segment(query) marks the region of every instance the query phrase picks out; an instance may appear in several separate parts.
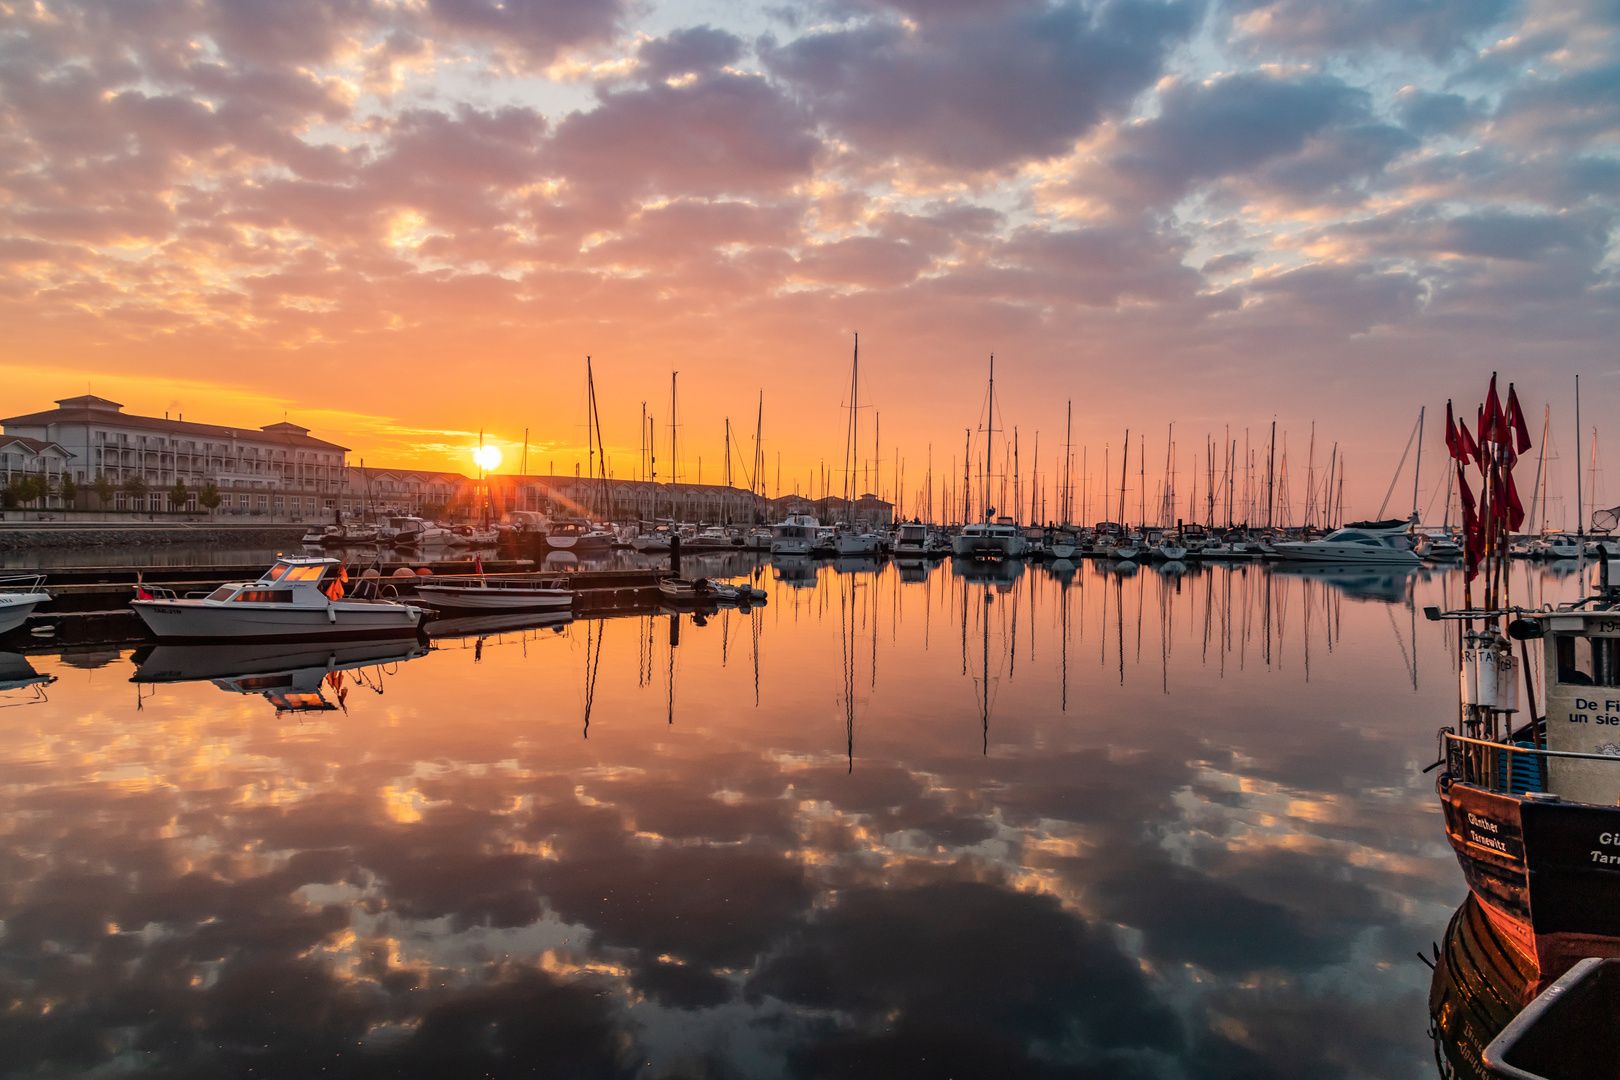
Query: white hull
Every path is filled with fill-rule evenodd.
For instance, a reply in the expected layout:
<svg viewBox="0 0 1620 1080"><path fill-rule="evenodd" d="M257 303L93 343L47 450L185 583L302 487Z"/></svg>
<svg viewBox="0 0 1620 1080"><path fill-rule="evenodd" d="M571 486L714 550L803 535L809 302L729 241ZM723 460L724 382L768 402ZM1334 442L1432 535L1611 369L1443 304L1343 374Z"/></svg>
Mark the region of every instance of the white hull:
<svg viewBox="0 0 1620 1080"><path fill-rule="evenodd" d="M879 541L875 536L862 535L840 534L835 541L835 549L837 554L843 556L859 556L875 554L879 549Z"/></svg>
<svg viewBox="0 0 1620 1080"><path fill-rule="evenodd" d="M130 603L153 634L164 641L274 640L279 639L333 639L414 634L423 616L420 608L380 601L333 601L322 607L289 604L217 603L204 600L137 600Z"/></svg>
<svg viewBox="0 0 1620 1080"><path fill-rule="evenodd" d="M1356 564L1407 566L1416 566L1422 561L1414 551L1404 551L1386 547L1351 543L1320 542L1285 542L1275 545L1275 554L1282 560L1333 563L1341 565Z"/></svg>
<svg viewBox="0 0 1620 1080"><path fill-rule="evenodd" d="M0 594L0 634L21 626L37 605L50 599L49 593L16 593L12 594Z"/></svg>
<svg viewBox="0 0 1620 1080"><path fill-rule="evenodd" d="M774 539L770 546L771 555L808 556L812 551L812 542L807 539L791 538Z"/></svg>

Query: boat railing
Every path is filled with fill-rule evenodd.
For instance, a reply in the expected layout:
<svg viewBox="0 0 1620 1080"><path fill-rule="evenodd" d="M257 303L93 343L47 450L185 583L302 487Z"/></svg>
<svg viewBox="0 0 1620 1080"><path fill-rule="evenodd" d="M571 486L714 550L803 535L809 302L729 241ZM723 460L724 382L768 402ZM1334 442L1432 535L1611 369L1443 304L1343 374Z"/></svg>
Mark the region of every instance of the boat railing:
<svg viewBox="0 0 1620 1080"><path fill-rule="evenodd" d="M40 574L34 575L17 575L0 578L0 591L43 592L46 579L46 575Z"/></svg>
<svg viewBox="0 0 1620 1080"><path fill-rule="evenodd" d="M1547 791L1547 760L1552 758L1594 760L1620 765L1620 755L1553 750L1517 742L1501 742L1461 735L1448 728L1441 730L1441 759L1451 780L1467 783L1500 793L1521 794Z"/></svg>

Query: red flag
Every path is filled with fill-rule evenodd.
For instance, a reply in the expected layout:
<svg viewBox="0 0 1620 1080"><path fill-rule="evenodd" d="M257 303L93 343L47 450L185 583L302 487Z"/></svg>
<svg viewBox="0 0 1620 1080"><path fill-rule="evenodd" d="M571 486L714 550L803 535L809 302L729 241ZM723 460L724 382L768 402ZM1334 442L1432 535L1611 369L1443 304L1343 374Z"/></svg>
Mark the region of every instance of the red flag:
<svg viewBox="0 0 1620 1080"><path fill-rule="evenodd" d="M1496 387L1496 374L1493 372L1484 409L1484 423L1481 435L1482 442L1487 440L1498 443L1509 443L1510 431L1506 422Z"/></svg>
<svg viewBox="0 0 1620 1080"><path fill-rule="evenodd" d="M1523 523L1525 518L1525 512L1514 484L1511 469L1505 475L1505 496L1503 501L1506 507L1506 521L1510 531L1517 531Z"/></svg>
<svg viewBox="0 0 1620 1080"><path fill-rule="evenodd" d="M1475 499L1467 484L1465 472L1460 463L1458 469L1459 495L1463 513L1463 525L1466 579L1470 581L1478 575L1480 561L1483 553L1482 532L1476 511Z"/></svg>
<svg viewBox="0 0 1620 1080"><path fill-rule="evenodd" d="M481 554L475 554L475 562L474 569L476 574L481 577L485 577L485 572L481 560Z"/></svg>
<svg viewBox="0 0 1620 1080"><path fill-rule="evenodd" d="M1460 458L1460 447L1452 407L1452 402L1448 399L1446 409L1446 419L1445 444L1451 457Z"/></svg>
<svg viewBox="0 0 1620 1080"><path fill-rule="evenodd" d="M1509 421L1512 427L1515 438L1515 450L1517 454L1522 454L1530 448L1532 444L1523 415L1522 409L1516 395L1514 385L1510 383L1507 408Z"/></svg>
<svg viewBox="0 0 1620 1080"><path fill-rule="evenodd" d="M1472 433L1466 424L1459 424L1457 427L1458 461L1465 464L1472 460L1483 460L1483 456L1476 444Z"/></svg>
<svg viewBox="0 0 1620 1080"><path fill-rule="evenodd" d="M139 600L149 600L153 599L152 594L144 588L142 577L142 573L138 571L137 576L137 584L135 592L135 598Z"/></svg>

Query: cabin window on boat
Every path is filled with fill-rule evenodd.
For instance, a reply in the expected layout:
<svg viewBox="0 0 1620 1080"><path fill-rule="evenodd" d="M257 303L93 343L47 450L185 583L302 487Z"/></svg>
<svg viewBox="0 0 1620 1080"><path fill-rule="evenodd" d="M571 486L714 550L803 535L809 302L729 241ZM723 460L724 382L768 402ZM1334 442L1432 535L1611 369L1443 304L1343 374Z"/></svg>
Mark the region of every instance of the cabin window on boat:
<svg viewBox="0 0 1620 1080"><path fill-rule="evenodd" d="M240 592L235 598L236 602L268 602L291 603L293 593L289 590L273 589L248 589Z"/></svg>
<svg viewBox="0 0 1620 1080"><path fill-rule="evenodd" d="M1555 637L1555 645L1559 683L1572 685L1620 686L1620 638L1600 638L1566 634Z"/></svg>
<svg viewBox="0 0 1620 1080"><path fill-rule="evenodd" d="M207 600L221 601L229 599L235 590L232 586L223 586L218 588L208 595Z"/></svg>

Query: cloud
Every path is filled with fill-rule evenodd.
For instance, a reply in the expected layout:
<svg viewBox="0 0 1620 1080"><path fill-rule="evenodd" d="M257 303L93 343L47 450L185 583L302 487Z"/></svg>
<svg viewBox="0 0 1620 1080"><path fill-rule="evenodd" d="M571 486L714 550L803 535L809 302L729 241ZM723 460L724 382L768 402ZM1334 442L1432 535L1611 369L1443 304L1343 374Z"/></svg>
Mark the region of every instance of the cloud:
<svg viewBox="0 0 1620 1080"><path fill-rule="evenodd" d="M1515 0L1225 0L1223 11L1229 14L1237 34L1261 44L1309 53L1342 52L1379 48L1414 52L1440 60L1460 50L1502 20L1517 6Z"/></svg>
<svg viewBox="0 0 1620 1080"><path fill-rule="evenodd" d="M780 46L766 41L761 55L769 70L795 87L820 120L865 151L952 169L992 170L1063 153L1105 114L1122 109L1157 78L1168 52L1191 31L1198 10L1193 4L1115 0L1092 8L1072 1L1048 8L958 11L910 25L878 20L848 28L811 32Z"/></svg>
<svg viewBox="0 0 1620 1080"><path fill-rule="evenodd" d="M1302 200L1323 196L1380 172L1397 155L1417 142L1399 129L1373 120L1367 93L1330 76L1249 72L1198 83L1180 79L1161 89L1159 115L1121 128L1115 140L1103 148L1102 164L1082 174L1075 187L1082 192L1095 183L1121 201L1165 205L1177 201L1200 184L1229 179L1239 187Z"/></svg>

